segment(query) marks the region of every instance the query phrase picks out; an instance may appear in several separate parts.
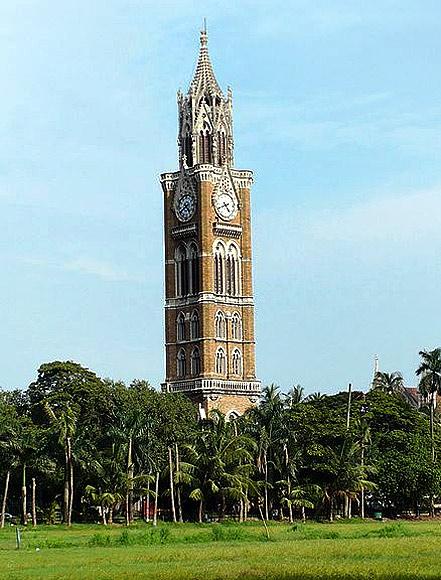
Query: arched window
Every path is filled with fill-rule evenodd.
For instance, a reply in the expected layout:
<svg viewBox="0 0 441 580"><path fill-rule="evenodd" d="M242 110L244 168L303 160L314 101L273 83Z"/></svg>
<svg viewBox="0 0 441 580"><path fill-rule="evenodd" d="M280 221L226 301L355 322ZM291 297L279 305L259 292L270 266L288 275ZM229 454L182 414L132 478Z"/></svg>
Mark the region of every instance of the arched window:
<svg viewBox="0 0 441 580"><path fill-rule="evenodd" d="M176 329L177 341L183 341L186 339L185 326L185 317L183 313L182 312L178 315L176 323Z"/></svg>
<svg viewBox="0 0 441 580"><path fill-rule="evenodd" d="M226 161L226 136L224 130L221 130L218 134L218 164L221 165Z"/></svg>
<svg viewBox="0 0 441 580"><path fill-rule="evenodd" d="M240 269L239 252L235 244L230 244L227 255L226 266L226 288L227 294L232 296L236 296L240 294Z"/></svg>
<svg viewBox="0 0 441 580"><path fill-rule="evenodd" d="M216 314L215 319L215 334L216 338L225 339L226 337L226 321L224 313L222 311L218 311Z"/></svg>
<svg viewBox="0 0 441 580"><path fill-rule="evenodd" d="M192 243L189 248L188 255L189 279L189 294L197 294L199 291L199 258L197 249L196 244Z"/></svg>
<svg viewBox="0 0 441 580"><path fill-rule="evenodd" d="M194 347L191 354L191 374L194 376L199 375L201 371L201 367L200 352L198 347Z"/></svg>
<svg viewBox="0 0 441 580"><path fill-rule="evenodd" d="M197 311L193 311L192 316L191 314L190 329L190 340L194 340L200 337L200 331L199 316Z"/></svg>
<svg viewBox="0 0 441 580"><path fill-rule="evenodd" d="M176 290L176 294L178 297L188 295L188 275L187 254L186 247L182 244L176 249L175 258L175 268Z"/></svg>
<svg viewBox="0 0 441 580"><path fill-rule="evenodd" d="M215 368L215 372L218 374L225 375L226 373L227 365L227 361L225 352L223 348L219 348L216 353Z"/></svg>
<svg viewBox="0 0 441 580"><path fill-rule="evenodd" d="M242 373L242 355L240 350L236 348L234 350L232 354L232 373L237 375L241 375Z"/></svg>
<svg viewBox="0 0 441 580"><path fill-rule="evenodd" d="M186 358L185 351L184 349L180 349L177 356L177 376L180 378L184 378L186 374Z"/></svg>
<svg viewBox="0 0 441 580"><path fill-rule="evenodd" d="M206 123L204 123L204 128L200 131L199 140L199 155L200 163L205 164L212 164L212 137L209 125Z"/></svg>
<svg viewBox="0 0 441 580"><path fill-rule="evenodd" d="M225 265L225 248L222 242L218 242L215 247L214 256L214 290L216 294L224 294Z"/></svg>
<svg viewBox="0 0 441 580"><path fill-rule="evenodd" d="M192 140L191 130L189 125L186 126L184 141L184 153L186 157L186 163L188 167L194 166L193 165Z"/></svg>
<svg viewBox="0 0 441 580"><path fill-rule="evenodd" d="M242 323L240 314L238 312L234 312L232 318L232 330L231 334L233 340L241 340L242 338Z"/></svg>

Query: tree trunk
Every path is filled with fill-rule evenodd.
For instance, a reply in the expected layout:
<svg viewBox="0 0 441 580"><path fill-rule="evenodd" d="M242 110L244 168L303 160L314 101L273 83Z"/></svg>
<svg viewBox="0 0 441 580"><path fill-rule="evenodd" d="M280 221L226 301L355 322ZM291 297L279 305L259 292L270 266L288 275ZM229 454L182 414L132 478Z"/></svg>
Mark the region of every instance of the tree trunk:
<svg viewBox="0 0 441 580"><path fill-rule="evenodd" d="M178 508L178 519L180 523L183 523L183 514L182 510L181 493L179 484L177 484L176 487L176 492ZM180 470L179 453L177 444L175 444L176 466L176 471L179 472Z"/></svg>
<svg viewBox="0 0 441 580"><path fill-rule="evenodd" d="M68 454L69 476L69 490L68 513L68 526L72 526L73 499L74 497L74 470L73 466L72 445L71 438L69 437L67 438Z"/></svg>
<svg viewBox="0 0 441 580"><path fill-rule="evenodd" d="M32 479L32 523L33 527L36 527L37 523L36 508L36 480L34 476Z"/></svg>
<svg viewBox="0 0 441 580"><path fill-rule="evenodd" d="M332 523L333 519L333 510L334 508L333 503L333 499L331 496L330 501L330 514L329 519Z"/></svg>
<svg viewBox="0 0 441 580"><path fill-rule="evenodd" d="M306 523L306 518L305 507L303 506L301 507L302 521L304 523Z"/></svg>
<svg viewBox="0 0 441 580"><path fill-rule="evenodd" d="M245 494L244 505L244 520L246 523L248 516L248 509L249 505L248 496L248 489Z"/></svg>
<svg viewBox="0 0 441 580"><path fill-rule="evenodd" d="M203 501L201 498L199 502L198 517L198 522L201 523L203 522Z"/></svg>
<svg viewBox="0 0 441 580"><path fill-rule="evenodd" d="M430 408L430 430L431 446L432 462L435 463L435 456L434 435L434 412L436 392L435 390L434 392L432 392Z"/></svg>
<svg viewBox="0 0 441 580"><path fill-rule="evenodd" d="M155 526L157 525L157 521L158 503L159 483L159 472L156 473L155 488L155 497L154 506L153 525Z"/></svg>
<svg viewBox="0 0 441 580"><path fill-rule="evenodd" d="M173 472L173 468L172 451L171 447L168 447L169 467L169 473L170 491L171 507L173 522L175 523L177 522L175 504L174 491Z"/></svg>
<svg viewBox="0 0 441 580"><path fill-rule="evenodd" d="M223 521L225 517L226 507L226 498L224 493L222 493L221 498L221 510L219 518L219 521Z"/></svg>
<svg viewBox="0 0 441 580"><path fill-rule="evenodd" d="M432 461L433 467L435 464L435 456L434 433L434 411L435 403L436 399L435 399L437 391L433 391L431 396L430 413L430 429L431 449ZM434 496L432 492L430 495L430 516L434 518Z"/></svg>
<svg viewBox="0 0 441 580"><path fill-rule="evenodd" d="M64 524L68 525L69 517L69 503L70 499L69 486L69 451L68 438L66 438L65 445L65 463L64 486L63 511Z"/></svg>
<svg viewBox="0 0 441 580"><path fill-rule="evenodd" d="M150 520L150 480L148 480L147 484L147 488L146 507L146 522L149 522Z"/></svg>
<svg viewBox="0 0 441 580"><path fill-rule="evenodd" d="M268 520L269 518L268 496L268 466L266 452L265 450L264 459L265 481L264 499L265 505L264 504L265 514L265 519Z"/></svg>
<svg viewBox="0 0 441 580"><path fill-rule="evenodd" d="M23 525L27 526L27 499L26 478L26 463L23 464L22 473L22 521Z"/></svg>
<svg viewBox="0 0 441 580"><path fill-rule="evenodd" d="M260 502L259 505L258 504L260 514L265 528L266 536L268 540L270 539L269 530L261 509Z"/></svg>
<svg viewBox="0 0 441 580"><path fill-rule="evenodd" d="M129 437L127 459L128 490L126 496L126 525L128 526L132 523L133 519L133 480L134 474L132 456L132 447L133 443L132 441L132 437Z"/></svg>
<svg viewBox="0 0 441 580"><path fill-rule="evenodd" d="M104 526L107 526L106 515L106 510L104 505L101 505L102 521Z"/></svg>
<svg viewBox="0 0 441 580"><path fill-rule="evenodd" d="M361 518L364 519L365 517L365 492L364 487L362 487L361 492Z"/></svg>
<svg viewBox="0 0 441 580"><path fill-rule="evenodd" d="M289 501L288 506L288 514L289 522L292 523L293 521L293 513L291 501ZM288 500L290 500L291 496L291 480L289 474L287 478L288 486Z"/></svg>
<svg viewBox="0 0 441 580"><path fill-rule="evenodd" d="M361 518L364 519L365 517L365 491L363 486L361 489ZM362 441L361 454L361 465L363 469L364 467L364 452L365 454L364 447L364 441Z"/></svg>
<svg viewBox="0 0 441 580"><path fill-rule="evenodd" d="M108 524L111 525L113 524L113 516L114 506L113 504L109 506L109 513L108 520Z"/></svg>
<svg viewBox="0 0 441 580"><path fill-rule="evenodd" d="M126 493L125 502L125 514L126 526L129 526L130 524L129 501L130 502L129 494L128 490Z"/></svg>
<svg viewBox="0 0 441 580"><path fill-rule="evenodd" d="M10 470L8 470L6 474L4 492L2 503L1 520L1 525L0 523L1 528L4 528L5 522L5 517L7 501L8 492L9 486L10 474Z"/></svg>

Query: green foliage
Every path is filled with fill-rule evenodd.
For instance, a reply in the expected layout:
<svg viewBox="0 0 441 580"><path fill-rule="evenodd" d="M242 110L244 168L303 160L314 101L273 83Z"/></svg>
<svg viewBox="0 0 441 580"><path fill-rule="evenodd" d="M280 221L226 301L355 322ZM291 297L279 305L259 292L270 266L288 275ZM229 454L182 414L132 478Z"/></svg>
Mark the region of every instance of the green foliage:
<svg viewBox="0 0 441 580"><path fill-rule="evenodd" d="M285 396L274 383L264 389L260 403L236 421L228 423L221 413L215 412L205 421L197 422L194 404L184 396L156 392L146 380L135 380L130 385L101 378L78 363L57 361L40 366L36 379L24 392L0 392L0 476L5 486L8 473L10 479L5 511L18 514L23 477L26 481L28 511L30 507L30 481L36 479L38 511L52 522L51 506L66 506L66 489L72 485L72 521L101 521L104 526L116 521L132 524L135 517L152 517L153 505L158 504L161 518L171 519L173 498L176 512L185 520L223 520L231 516L240 521L250 517L264 519L265 526L270 519L324 519L349 516L351 503L353 515L360 515L360 499L363 491L368 516L378 509L391 516L410 511L419 513L430 508L431 498L441 495L441 464L437 457L441 442L441 430L432 406L429 414L411 407L402 395L402 382L399 373L380 373L369 393L353 392L349 425L347 425L348 393L305 397L302 387L297 385ZM428 393L437 391L439 352L421 351L421 363L418 373ZM169 542L167 528L159 527L142 542ZM123 544L142 541L125 530L118 541ZM216 541L222 541L227 533L224 527L210 533ZM265 528L265 537L271 536L271 530Z"/></svg>

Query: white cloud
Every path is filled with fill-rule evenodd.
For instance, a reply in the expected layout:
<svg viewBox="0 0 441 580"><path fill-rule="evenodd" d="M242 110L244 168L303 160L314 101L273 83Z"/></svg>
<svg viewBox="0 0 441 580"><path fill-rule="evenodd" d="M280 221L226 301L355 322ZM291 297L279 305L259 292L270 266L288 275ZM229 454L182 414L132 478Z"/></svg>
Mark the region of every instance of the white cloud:
<svg viewBox="0 0 441 580"><path fill-rule="evenodd" d="M310 234L316 239L329 241L333 240L360 241L388 241L413 243L441 241L441 187L435 189L412 192L404 195L394 194L380 197L376 196L364 202L359 203L347 208L325 211L315 216L307 226Z"/></svg>
<svg viewBox="0 0 441 580"><path fill-rule="evenodd" d="M425 263L440 264L441 230L441 186L433 189L401 193L387 192L370 194L368 199L344 206L323 208L311 211L300 208L286 208L256 213L254 228L256 247L256 260L260 268L261 263L263 278L267 272L271 280L273 271L284 272L289 276L297 273L324 272L335 266L338 261L349 264L349 272L358 264L366 263L388 264L392 262L406 268L411 258ZM271 264L271 270L267 270L265 264Z"/></svg>

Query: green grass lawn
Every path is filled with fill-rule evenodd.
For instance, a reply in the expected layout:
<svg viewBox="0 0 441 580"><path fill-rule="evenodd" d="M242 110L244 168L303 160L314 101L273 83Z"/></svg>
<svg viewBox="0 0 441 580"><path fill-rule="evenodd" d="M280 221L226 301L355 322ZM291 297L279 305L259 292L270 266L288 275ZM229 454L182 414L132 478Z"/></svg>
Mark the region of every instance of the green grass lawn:
<svg viewBox="0 0 441 580"><path fill-rule="evenodd" d="M75 525L70 529L60 526L41 526L22 531L22 549L15 550L15 529L10 527L0 530L0 578L17 579L36 578L109 579L118 578L199 579L203 580L226 579L287 579L306 580L330 578L341 579L392 579L441 578L441 524L437 522L378 522L354 521L329 524L310 523L293 525L277 523L269 524L269 542L261 522L242 524L161 524L156 529L146 524L139 524L129 529L119 526L107 529L97 525Z"/></svg>

